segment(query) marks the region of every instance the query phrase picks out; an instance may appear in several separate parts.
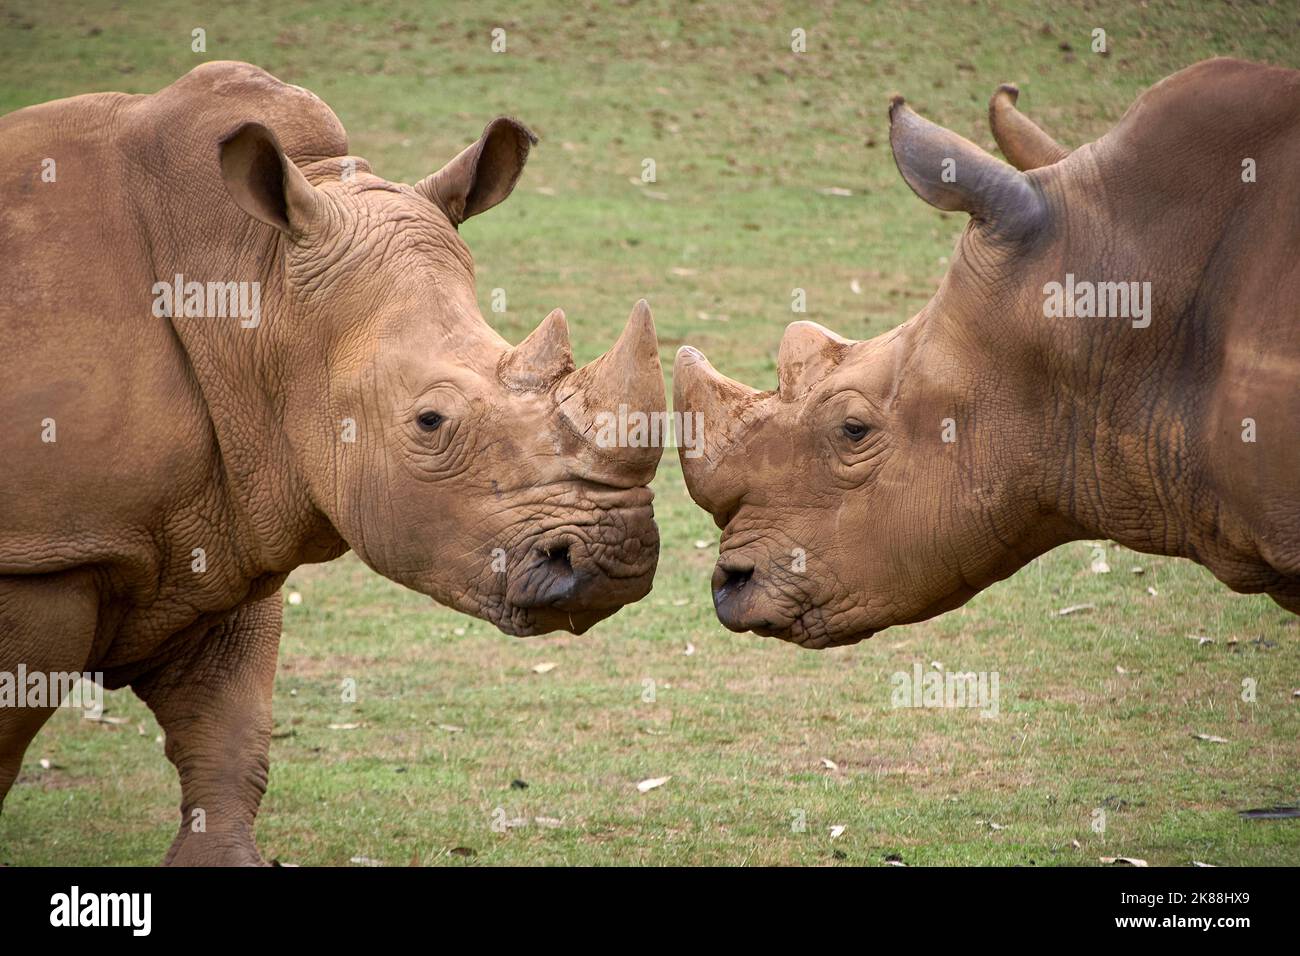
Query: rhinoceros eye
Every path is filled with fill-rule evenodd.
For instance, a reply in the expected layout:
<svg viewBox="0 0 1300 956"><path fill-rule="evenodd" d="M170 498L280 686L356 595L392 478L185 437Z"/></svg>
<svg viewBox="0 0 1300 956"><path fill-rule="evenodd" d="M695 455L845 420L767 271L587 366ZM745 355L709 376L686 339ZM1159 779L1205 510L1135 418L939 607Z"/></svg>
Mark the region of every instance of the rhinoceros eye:
<svg viewBox="0 0 1300 956"><path fill-rule="evenodd" d="M846 437L855 442L860 441L866 436L869 430L868 426L856 420L850 419L843 424L842 429Z"/></svg>
<svg viewBox="0 0 1300 956"><path fill-rule="evenodd" d="M433 411L425 411L420 413L417 419L417 423L421 430L428 432L434 432L442 423L445 419L440 413Z"/></svg>

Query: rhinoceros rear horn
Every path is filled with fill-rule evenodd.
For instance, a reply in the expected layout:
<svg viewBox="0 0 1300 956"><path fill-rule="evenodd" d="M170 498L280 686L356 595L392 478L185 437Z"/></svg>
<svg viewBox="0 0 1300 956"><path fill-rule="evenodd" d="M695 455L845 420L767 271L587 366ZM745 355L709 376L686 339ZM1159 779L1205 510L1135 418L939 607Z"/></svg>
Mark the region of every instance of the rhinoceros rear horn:
<svg viewBox="0 0 1300 956"><path fill-rule="evenodd" d="M570 344L568 328L564 312L557 308L551 312L533 332L517 347L506 353L499 366L499 375L504 384L513 388L534 390L546 388L558 379L572 372L575 368Z"/></svg>
<svg viewBox="0 0 1300 956"><path fill-rule="evenodd" d="M465 149L440 170L426 177L414 187L417 192L443 210L454 226L500 203L512 192L522 172L531 148L538 141L536 135L520 122L508 117L498 117L488 124L479 140Z"/></svg>
<svg viewBox="0 0 1300 956"><path fill-rule="evenodd" d="M569 375L557 389L558 410L589 443L596 445L602 424L636 413L646 416L665 413L667 406L662 369L659 358L656 331L648 303L643 299L636 304L619 339L608 352ZM611 452L611 456L637 464L648 462L656 466L662 450L662 442L655 447L639 446Z"/></svg>
<svg viewBox="0 0 1300 956"><path fill-rule="evenodd" d="M799 397L842 361L852 342L811 321L799 321L789 325L781 341L778 358L779 392L782 399L788 401Z"/></svg>
<svg viewBox="0 0 1300 956"><path fill-rule="evenodd" d="M929 204L945 211L965 211L998 237L1009 240L1023 237L1036 229L1046 214L1046 202L1026 175L990 155L968 140L923 118L907 107L901 96L895 96L889 110L891 147L898 168L913 191Z"/></svg>
<svg viewBox="0 0 1300 956"><path fill-rule="evenodd" d="M1009 162L1019 170L1026 171L1054 164L1067 157L1070 151L1060 145L1031 120L1017 109L1019 90L1014 84L1001 84L989 102L989 120L991 129L1000 149Z"/></svg>

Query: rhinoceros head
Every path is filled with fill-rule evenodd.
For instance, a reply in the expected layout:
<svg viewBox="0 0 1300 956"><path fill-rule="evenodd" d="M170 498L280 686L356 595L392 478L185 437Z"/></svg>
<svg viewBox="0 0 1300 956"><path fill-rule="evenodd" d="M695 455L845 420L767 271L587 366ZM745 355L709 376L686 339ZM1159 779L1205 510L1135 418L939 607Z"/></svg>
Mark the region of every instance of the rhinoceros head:
<svg viewBox="0 0 1300 956"><path fill-rule="evenodd" d="M695 348L680 349L674 373L674 412L701 414L702 449L680 450L689 492L724 531L712 584L717 615L730 629L776 636L812 648L854 643L888 626L919 620L957 606L1055 541L1061 529L1039 506L1052 483L1045 481L1038 442L1047 433L1053 400L1049 366L1033 337L1022 332L1043 300L1032 292L1047 266L1051 221L1041 184L956 135L923 120L897 100L891 109L891 140L900 172L920 197L943 209L972 214L940 290L921 313L900 327L870 341L851 341L806 320L789 326L779 347L779 388L764 393L721 376ZM1022 135L1025 154L1041 144Z"/></svg>
<svg viewBox="0 0 1300 956"><path fill-rule="evenodd" d="M516 121L498 118L470 148L412 188L372 176L363 160L346 158L295 166L266 127L247 123L224 140L220 159L228 191L245 213L280 230L284 254L282 314L269 323L267 348L281 352L279 380L269 386L283 395L283 424L313 505L366 563L389 578L517 635L565 629L578 633L649 592L659 543L648 489L662 449L605 447L595 440L600 415L624 405L650 414L667 408L654 328L648 305L638 302L614 348L588 365L575 370L565 316L555 309L521 344L513 348L485 323L476 303L473 259L458 232L459 223L507 198L536 138Z"/></svg>

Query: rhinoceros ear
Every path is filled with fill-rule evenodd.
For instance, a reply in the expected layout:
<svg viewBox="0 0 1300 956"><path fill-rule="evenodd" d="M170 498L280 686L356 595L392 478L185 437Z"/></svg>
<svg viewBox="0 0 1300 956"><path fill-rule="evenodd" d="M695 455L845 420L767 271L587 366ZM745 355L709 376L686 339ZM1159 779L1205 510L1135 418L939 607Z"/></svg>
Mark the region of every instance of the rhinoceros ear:
<svg viewBox="0 0 1300 956"><path fill-rule="evenodd" d="M790 401L803 394L843 360L845 353L853 343L818 324L810 321L800 321L789 324L781 342L778 357L779 393L782 400Z"/></svg>
<svg viewBox="0 0 1300 956"><path fill-rule="evenodd" d="M913 191L929 204L945 211L965 211L1000 238L1013 239L1023 237L1040 225L1046 214L1046 202L1027 176L990 155L968 140L923 118L907 107L901 96L895 96L889 109L891 148L898 168Z"/></svg>
<svg viewBox="0 0 1300 956"><path fill-rule="evenodd" d="M1051 165L1067 157L1070 152L1054 140L1016 107L1020 90L1013 84L1001 84L991 99L989 105L989 120L991 129L1000 149L1009 162L1019 170L1025 171Z"/></svg>
<svg viewBox="0 0 1300 956"><path fill-rule="evenodd" d="M305 232L318 212L320 196L296 165L285 155L274 132L259 123L249 122L240 126L221 141L219 148L221 172L227 189L237 206L251 217L273 226L289 236Z"/></svg>
<svg viewBox="0 0 1300 956"><path fill-rule="evenodd" d="M420 181L415 188L417 192L440 207L455 226L503 201L512 191L524 167L531 147L538 139L527 127L512 118L500 117L488 124L479 140L464 150L443 168Z"/></svg>

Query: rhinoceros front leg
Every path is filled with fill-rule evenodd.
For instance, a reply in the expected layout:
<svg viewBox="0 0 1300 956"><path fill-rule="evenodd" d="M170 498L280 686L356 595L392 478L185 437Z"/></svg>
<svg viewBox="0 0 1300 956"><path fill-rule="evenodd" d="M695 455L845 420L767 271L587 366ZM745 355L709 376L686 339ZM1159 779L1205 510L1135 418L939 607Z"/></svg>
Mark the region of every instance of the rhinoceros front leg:
<svg viewBox="0 0 1300 956"><path fill-rule="evenodd" d="M91 572L72 571L61 574L0 577L0 672L16 680L21 667L27 675L43 673L48 677L59 673L82 672L91 651L97 621L99 598ZM28 744L53 712L54 707L32 706L0 706L0 807L16 779Z"/></svg>
<svg viewBox="0 0 1300 956"><path fill-rule="evenodd" d="M243 606L197 641L192 655L169 663L132 687L153 711L165 733L167 758L177 767L182 789L181 824L163 864L182 866L263 865L254 837L254 821L267 784L269 743L272 727L271 696L281 630L282 604L279 594Z"/></svg>

